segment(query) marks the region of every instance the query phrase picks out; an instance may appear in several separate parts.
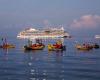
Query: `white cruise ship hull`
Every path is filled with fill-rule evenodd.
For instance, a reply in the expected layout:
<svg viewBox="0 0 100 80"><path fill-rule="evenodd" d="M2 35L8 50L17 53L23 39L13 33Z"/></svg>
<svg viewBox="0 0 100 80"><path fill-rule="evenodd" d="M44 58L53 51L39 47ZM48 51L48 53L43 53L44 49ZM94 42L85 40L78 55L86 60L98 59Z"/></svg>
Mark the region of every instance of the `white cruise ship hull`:
<svg viewBox="0 0 100 80"><path fill-rule="evenodd" d="M20 39L24 39L37 38L59 38L70 37L69 35L65 36L67 35L52 35L54 36L50 35L46 35L40 36L42 35L38 36L27 36L19 35L16 37Z"/></svg>

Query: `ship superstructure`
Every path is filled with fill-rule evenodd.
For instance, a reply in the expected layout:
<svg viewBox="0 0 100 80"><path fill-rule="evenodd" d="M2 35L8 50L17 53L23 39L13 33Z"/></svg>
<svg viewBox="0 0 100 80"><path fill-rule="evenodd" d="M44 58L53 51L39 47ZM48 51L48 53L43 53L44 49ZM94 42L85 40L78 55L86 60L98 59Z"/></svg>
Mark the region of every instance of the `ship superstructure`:
<svg viewBox="0 0 100 80"><path fill-rule="evenodd" d="M42 29L38 30L40 29L29 28L22 31L17 35L17 38L59 38L66 37L70 37L70 35L66 32L65 31L63 27L59 28L52 28Z"/></svg>

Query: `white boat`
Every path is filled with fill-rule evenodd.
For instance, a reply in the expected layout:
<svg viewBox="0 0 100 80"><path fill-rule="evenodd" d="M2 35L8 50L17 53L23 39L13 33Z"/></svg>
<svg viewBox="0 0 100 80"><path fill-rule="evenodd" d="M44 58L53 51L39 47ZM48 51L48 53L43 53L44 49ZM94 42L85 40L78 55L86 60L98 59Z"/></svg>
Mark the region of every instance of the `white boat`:
<svg viewBox="0 0 100 80"><path fill-rule="evenodd" d="M29 28L22 31L17 35L17 38L25 38L23 39L28 38L59 38L66 37L70 37L70 35L66 32L65 31L63 27L59 28L51 28L40 30L35 29L33 28Z"/></svg>
<svg viewBox="0 0 100 80"><path fill-rule="evenodd" d="M100 39L100 35L95 35L96 40L97 39Z"/></svg>

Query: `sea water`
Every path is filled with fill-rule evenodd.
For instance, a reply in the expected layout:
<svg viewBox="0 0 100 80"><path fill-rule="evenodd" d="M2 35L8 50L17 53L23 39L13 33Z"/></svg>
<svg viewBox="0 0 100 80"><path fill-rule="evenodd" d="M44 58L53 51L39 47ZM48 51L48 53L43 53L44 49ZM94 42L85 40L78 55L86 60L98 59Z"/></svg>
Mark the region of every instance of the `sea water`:
<svg viewBox="0 0 100 80"><path fill-rule="evenodd" d="M62 39L65 46L66 44L66 51L48 51L47 46L46 46L44 50L41 50L25 51L23 48L24 45L27 44L27 40L21 39L11 38L7 41L16 45L16 48L10 49L0 49L0 80L100 80L100 49L95 49L88 51L80 51L75 48L75 44L80 43L88 42L91 43L98 43L100 46L100 40L98 40L91 38L74 38L66 39L68 38ZM49 44L47 43L55 43L56 39L47 39L42 41L45 45Z"/></svg>

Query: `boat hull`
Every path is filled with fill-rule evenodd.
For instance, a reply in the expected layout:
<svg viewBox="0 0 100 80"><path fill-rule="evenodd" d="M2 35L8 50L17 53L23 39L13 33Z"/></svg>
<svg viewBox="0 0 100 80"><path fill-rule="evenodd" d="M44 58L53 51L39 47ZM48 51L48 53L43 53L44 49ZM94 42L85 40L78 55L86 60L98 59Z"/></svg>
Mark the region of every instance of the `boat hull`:
<svg viewBox="0 0 100 80"><path fill-rule="evenodd" d="M43 50L45 46L44 45L40 46L26 46L28 45L24 46L24 49L27 50Z"/></svg>
<svg viewBox="0 0 100 80"><path fill-rule="evenodd" d="M51 44L48 44L48 50L51 51L58 51L56 50L61 51L65 51L66 50L66 46L62 46L61 48L57 48Z"/></svg>
<svg viewBox="0 0 100 80"><path fill-rule="evenodd" d="M15 46L11 44L7 44L9 45L0 45L0 48L6 49L7 47L7 49L10 48L15 48Z"/></svg>
<svg viewBox="0 0 100 80"><path fill-rule="evenodd" d="M88 47L86 47L79 45L74 46L79 50L91 50L93 47L92 46Z"/></svg>

